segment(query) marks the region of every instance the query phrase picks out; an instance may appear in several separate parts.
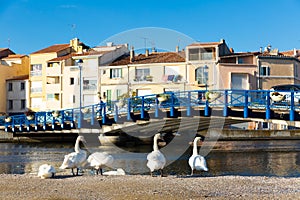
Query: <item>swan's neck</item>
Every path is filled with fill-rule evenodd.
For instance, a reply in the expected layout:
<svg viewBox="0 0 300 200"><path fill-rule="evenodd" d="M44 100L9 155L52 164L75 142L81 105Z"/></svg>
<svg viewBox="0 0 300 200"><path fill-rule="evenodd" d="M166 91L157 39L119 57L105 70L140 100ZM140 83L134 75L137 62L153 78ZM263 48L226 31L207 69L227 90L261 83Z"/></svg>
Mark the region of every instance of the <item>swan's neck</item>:
<svg viewBox="0 0 300 200"><path fill-rule="evenodd" d="M74 150L75 148L75 152L80 152L81 150L79 144L80 140L78 139L77 138L75 145Z"/></svg>
<svg viewBox="0 0 300 200"><path fill-rule="evenodd" d="M153 150L156 151L158 150L158 143L157 145L158 137L156 136L154 137Z"/></svg>
<svg viewBox="0 0 300 200"><path fill-rule="evenodd" d="M197 142L200 140L198 138L194 140L193 145L193 155L198 155L197 146Z"/></svg>

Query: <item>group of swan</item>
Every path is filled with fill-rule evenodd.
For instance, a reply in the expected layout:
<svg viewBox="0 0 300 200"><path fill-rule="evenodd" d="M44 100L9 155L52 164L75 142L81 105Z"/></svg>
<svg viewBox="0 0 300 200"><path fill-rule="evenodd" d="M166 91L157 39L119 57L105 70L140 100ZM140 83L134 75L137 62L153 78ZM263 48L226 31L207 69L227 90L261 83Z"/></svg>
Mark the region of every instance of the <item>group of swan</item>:
<svg viewBox="0 0 300 200"><path fill-rule="evenodd" d="M102 170L103 166L110 166L114 161L114 157L105 152L98 152L92 153L87 159L87 151L80 149L80 141L86 144L86 142L83 136L78 136L75 143L74 152L65 155L64 160L59 169L71 169L73 176L78 175L79 168L88 168L95 169L97 174L99 174L99 170L101 175L125 175L124 169L117 169L117 171L111 171L103 173ZM147 155L147 166L150 170L151 177L155 170L159 170L163 177L163 169L166 163L166 159L162 152L158 149L158 139L160 139L160 133L156 133L154 137L153 144L153 151ZM195 170L199 170L208 171L205 158L197 153L197 143L200 139L200 137L196 137L193 142L193 153L188 162L191 168L191 174L192 176ZM53 166L46 164L40 166L38 176L42 178L49 178L53 177L56 172ZM76 169L76 173L75 175L74 169Z"/></svg>
<svg viewBox="0 0 300 200"><path fill-rule="evenodd" d="M147 166L150 170L150 173L152 177L154 170L159 170L161 174L162 177L163 175L163 169L166 163L166 159L162 152L158 149L158 139L160 139L160 135L159 133L154 136L153 146L153 150L152 152L148 154L147 158L148 162L147 161ZM191 170L191 175L193 175L194 171L195 170L199 170L208 171L206 161L204 157L198 154L197 147L197 142L202 138L200 137L196 137L193 142L193 153L188 162L190 166Z"/></svg>

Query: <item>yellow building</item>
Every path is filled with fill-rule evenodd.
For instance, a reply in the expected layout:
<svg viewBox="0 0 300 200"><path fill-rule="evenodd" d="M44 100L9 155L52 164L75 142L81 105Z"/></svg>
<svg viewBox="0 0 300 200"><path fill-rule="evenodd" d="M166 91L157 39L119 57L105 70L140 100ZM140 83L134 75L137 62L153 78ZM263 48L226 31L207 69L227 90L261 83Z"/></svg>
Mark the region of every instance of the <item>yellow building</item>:
<svg viewBox="0 0 300 200"><path fill-rule="evenodd" d="M72 53L83 53L88 47L81 42L77 38L70 40L70 44L59 44L53 45L30 54L30 74L29 78L30 88L30 97L29 101L30 105L30 108L36 111L41 110L62 109L63 89L62 79L63 73L62 75L65 64L60 62L67 59L55 59L59 58L71 56ZM72 65L73 64L65 63L68 65Z"/></svg>
<svg viewBox="0 0 300 200"><path fill-rule="evenodd" d="M6 80L11 79L13 79L22 76L28 76L29 72L29 60L28 56L24 55L18 55L14 53L10 50L6 48L7 49L0 49L0 66L1 70L0 77L0 95L4 100L0 101L0 113L5 113L7 108L7 96L6 92L7 92Z"/></svg>
<svg viewBox="0 0 300 200"><path fill-rule="evenodd" d="M126 95L129 96L134 96L139 95L139 96L162 93L165 91L182 91L186 89L185 87L187 78L187 67L185 61L185 55L180 52L152 52L146 51L146 53L135 56L132 48L130 54L131 55L124 56L107 66L100 66L100 71L101 77L99 81L101 96L107 99L107 101L113 101L118 99L118 97Z"/></svg>

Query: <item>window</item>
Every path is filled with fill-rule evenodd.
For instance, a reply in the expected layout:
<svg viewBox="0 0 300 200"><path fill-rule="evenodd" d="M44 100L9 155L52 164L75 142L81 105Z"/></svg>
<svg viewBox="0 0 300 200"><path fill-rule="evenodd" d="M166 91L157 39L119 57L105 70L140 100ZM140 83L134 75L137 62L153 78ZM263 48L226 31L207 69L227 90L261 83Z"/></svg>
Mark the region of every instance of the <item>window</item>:
<svg viewBox="0 0 300 200"><path fill-rule="evenodd" d="M23 99L21 101L21 109L25 109L26 107L26 101L27 100Z"/></svg>
<svg viewBox="0 0 300 200"><path fill-rule="evenodd" d="M149 68L145 68L143 69L136 69L135 76L135 81L146 81L147 79L147 75L149 78L150 74L150 70Z"/></svg>
<svg viewBox="0 0 300 200"><path fill-rule="evenodd" d="M121 89L116 89L116 94L118 100L119 96L121 96Z"/></svg>
<svg viewBox="0 0 300 200"><path fill-rule="evenodd" d="M240 57L238 59L238 64L243 64L244 63L244 59Z"/></svg>
<svg viewBox="0 0 300 200"><path fill-rule="evenodd" d="M21 90L25 90L25 83L23 82L20 83L20 88Z"/></svg>
<svg viewBox="0 0 300 200"><path fill-rule="evenodd" d="M73 103L76 103L76 99L74 94L73 97Z"/></svg>
<svg viewBox="0 0 300 200"><path fill-rule="evenodd" d="M214 48L195 48L193 49L189 49L189 60L210 60L214 59L215 55Z"/></svg>
<svg viewBox="0 0 300 200"><path fill-rule="evenodd" d="M42 92L42 81L32 81L31 84L31 93L38 93Z"/></svg>
<svg viewBox="0 0 300 200"><path fill-rule="evenodd" d="M93 90L96 90L97 88L97 80L92 80L95 78L84 78L83 81L83 90L91 90L89 91Z"/></svg>
<svg viewBox="0 0 300 200"><path fill-rule="evenodd" d="M260 75L263 76L270 76L270 70L269 66L262 65L260 68Z"/></svg>
<svg viewBox="0 0 300 200"><path fill-rule="evenodd" d="M196 80L198 84L207 84L208 80L208 67L206 66L202 67L200 67L195 70L195 80Z"/></svg>
<svg viewBox="0 0 300 200"><path fill-rule="evenodd" d="M70 85L74 85L74 78L70 78Z"/></svg>
<svg viewBox="0 0 300 200"><path fill-rule="evenodd" d="M30 75L33 76L42 76L42 64L33 64L32 66L31 64Z"/></svg>
<svg viewBox="0 0 300 200"><path fill-rule="evenodd" d="M116 68L114 69L110 69L110 78L121 78L122 76L122 69L120 68Z"/></svg>
<svg viewBox="0 0 300 200"><path fill-rule="evenodd" d="M12 83L8 83L8 91L13 91L13 84Z"/></svg>
<svg viewBox="0 0 300 200"><path fill-rule="evenodd" d="M59 94L57 93L53 94L47 94L47 100L50 101L58 101L59 99Z"/></svg>
<svg viewBox="0 0 300 200"><path fill-rule="evenodd" d="M13 109L13 100L9 100L8 103L8 109L11 110Z"/></svg>
<svg viewBox="0 0 300 200"><path fill-rule="evenodd" d="M189 60L200 60L199 56L200 50L201 49L190 49L189 52Z"/></svg>

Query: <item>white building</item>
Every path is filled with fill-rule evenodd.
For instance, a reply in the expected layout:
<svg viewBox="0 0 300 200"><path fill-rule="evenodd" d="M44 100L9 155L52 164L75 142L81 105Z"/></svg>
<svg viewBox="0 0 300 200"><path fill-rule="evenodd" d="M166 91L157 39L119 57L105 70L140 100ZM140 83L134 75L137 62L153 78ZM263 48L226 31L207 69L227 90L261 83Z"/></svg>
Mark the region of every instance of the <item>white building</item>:
<svg viewBox="0 0 300 200"><path fill-rule="evenodd" d="M27 99L29 99L29 92L28 81L29 75L24 75L26 76L20 76L9 79L6 80L6 84L7 88L6 87L7 99L7 104L6 113L10 115L18 114L22 114L26 111L29 106Z"/></svg>

